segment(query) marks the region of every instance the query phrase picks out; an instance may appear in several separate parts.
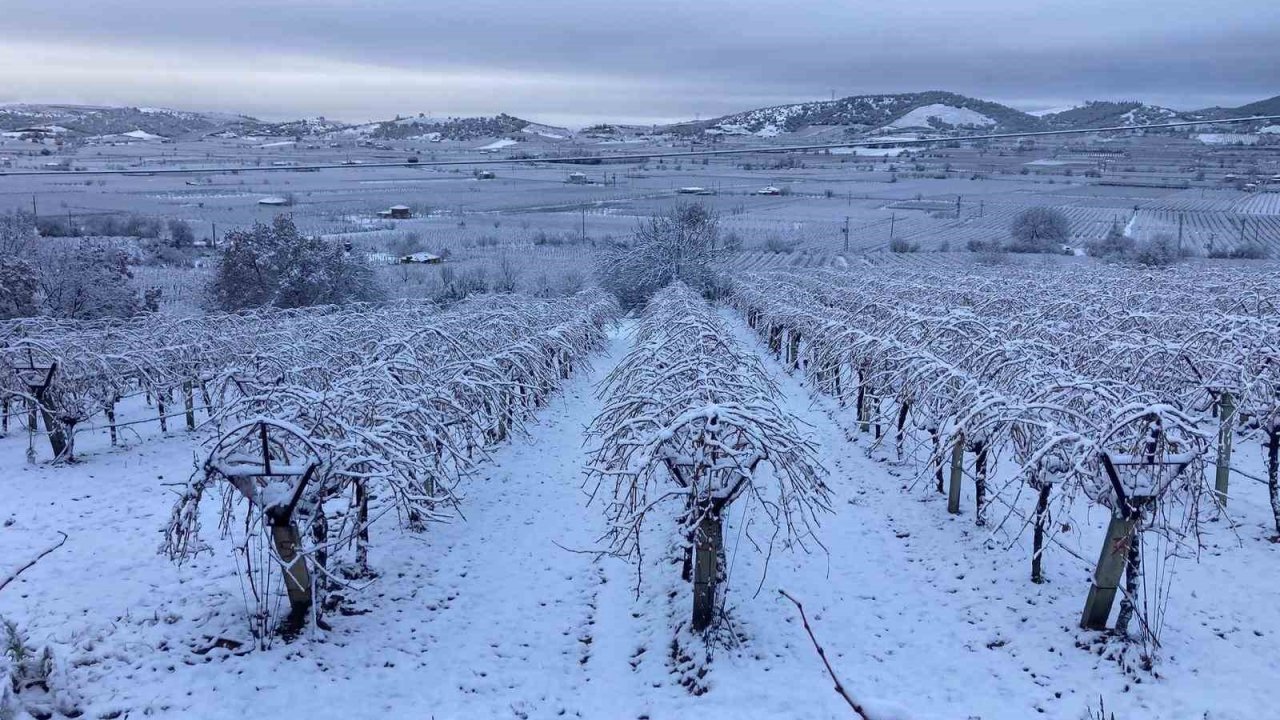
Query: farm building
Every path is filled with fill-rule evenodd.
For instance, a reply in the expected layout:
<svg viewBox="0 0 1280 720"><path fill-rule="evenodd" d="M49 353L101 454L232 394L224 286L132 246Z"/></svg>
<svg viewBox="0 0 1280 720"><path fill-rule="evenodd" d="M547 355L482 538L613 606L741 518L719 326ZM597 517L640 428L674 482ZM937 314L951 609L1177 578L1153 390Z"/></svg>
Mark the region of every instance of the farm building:
<svg viewBox="0 0 1280 720"><path fill-rule="evenodd" d="M476 178L481 180L494 179L497 177L493 171L485 170L476 172Z"/></svg>
<svg viewBox="0 0 1280 720"><path fill-rule="evenodd" d="M412 215L411 210L408 206L402 205L394 205L389 208L378 213L379 217L390 219L409 219Z"/></svg>
<svg viewBox="0 0 1280 720"><path fill-rule="evenodd" d="M575 171L568 174L565 182L571 184L588 184L589 182L588 176L584 173Z"/></svg>
<svg viewBox="0 0 1280 720"><path fill-rule="evenodd" d="M439 264L443 262L443 258L434 254L426 252L418 252L402 256L399 261L400 264Z"/></svg>

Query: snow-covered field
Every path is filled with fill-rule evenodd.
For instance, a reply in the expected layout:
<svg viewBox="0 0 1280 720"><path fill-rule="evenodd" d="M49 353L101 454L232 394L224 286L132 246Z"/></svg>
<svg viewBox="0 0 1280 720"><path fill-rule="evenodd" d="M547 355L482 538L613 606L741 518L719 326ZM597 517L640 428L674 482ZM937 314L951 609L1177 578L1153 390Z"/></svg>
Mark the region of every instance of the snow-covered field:
<svg viewBox="0 0 1280 720"><path fill-rule="evenodd" d="M53 693L86 717L354 717L811 718L850 717L784 590L803 603L813 632L845 687L872 718L1083 718L1102 701L1119 718L1267 718L1273 707L1280 614L1275 607L1277 546L1257 435L1238 437L1227 512L1207 517L1174 562L1149 546L1155 607L1140 606L1140 617L1163 622L1153 666L1143 669L1139 647L1077 626L1110 511L1080 495L1055 506L1043 585L1028 582L1030 532L1000 504L989 507L987 527L974 525L974 488L966 473L959 514L947 514L947 497L934 492L926 441L916 427L900 460L886 408L884 440L859 427L853 409L815 382L810 359L784 365L747 322L741 298L713 311L729 331L723 340L761 363L783 411L811 444L831 497L804 549L771 540L768 502L734 501L724 519L724 622L706 642L681 628L689 611L689 587L663 548L671 541L671 522L648 526L647 556L637 565L607 554L605 499L588 478L589 451L600 442L586 431L603 409L602 382L636 346L635 320L610 325L588 368L578 366L512 439L496 442L453 489L457 512L417 533L401 529L387 497L375 497L368 564L374 575L350 582L325 628L259 648L250 630L245 576L237 571L237 518L230 539L219 532L220 491L200 506L206 550L178 565L159 552L176 499L202 464L215 431L198 408L199 430L160 432L153 408L137 395L118 404L121 445L110 444L101 414L80 427L74 465L51 464L43 436L28 437L16 415L0 445L0 584L0 615L25 629L33 646L54 651ZM936 298L1013 291L1054 296L1053 287L1078 287L1071 272L918 265L825 275L835 299L845 283L885 298L902 293L893 312L923 313ZM1011 456L995 460L990 480L999 503L1026 511L1035 498L1013 490L1018 464ZM1100 278L1129 280L1152 309L1162 303L1153 288L1184 285L1185 273L1170 280L1095 268ZM1275 286L1275 275L1224 270L1203 279L1206 295L1250 277L1255 289ZM738 281L795 283L779 301L798 305L811 291L803 274ZM977 304L972 311L997 329L1016 308ZM1025 352L1067 363L1075 347L1029 348ZM1131 380L1145 388L1175 386L1169 375ZM1071 332L1077 319L1062 308L1053 333ZM1233 313L1229 301L1206 300L1202 313ZM60 541L66 542L24 570L26 563Z"/></svg>

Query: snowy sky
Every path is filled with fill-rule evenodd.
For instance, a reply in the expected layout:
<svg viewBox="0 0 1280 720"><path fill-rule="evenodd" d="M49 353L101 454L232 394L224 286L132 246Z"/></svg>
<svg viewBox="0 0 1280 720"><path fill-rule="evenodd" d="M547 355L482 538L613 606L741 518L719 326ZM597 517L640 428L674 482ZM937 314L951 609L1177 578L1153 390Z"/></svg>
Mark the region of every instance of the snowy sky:
<svg viewBox="0 0 1280 720"><path fill-rule="evenodd" d="M318 115L353 121L422 112L441 115L510 113L546 123L579 125L600 120L650 122L712 116L765 105L862 93L944 89L996 100L1031 110L1070 105L1085 99L1139 99L1180 108L1239 104L1280 94L1280 2L1272 0L997 0L872 2L852 0L643 0L119 0L2 0L0 15L0 101L149 105L243 112L270 119Z"/></svg>

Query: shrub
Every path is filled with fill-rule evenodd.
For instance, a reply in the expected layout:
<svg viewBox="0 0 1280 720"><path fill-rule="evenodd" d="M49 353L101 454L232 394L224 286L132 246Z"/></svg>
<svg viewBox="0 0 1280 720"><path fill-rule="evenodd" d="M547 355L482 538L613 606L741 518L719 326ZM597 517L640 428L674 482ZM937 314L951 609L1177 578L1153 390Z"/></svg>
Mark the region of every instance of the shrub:
<svg viewBox="0 0 1280 720"><path fill-rule="evenodd" d="M1249 241L1244 244L1232 248L1222 249L1211 249L1207 256L1211 258L1234 259L1253 259L1257 260L1269 258L1269 254L1265 247L1255 241Z"/></svg>
<svg viewBox="0 0 1280 720"><path fill-rule="evenodd" d="M1088 255L1101 258L1121 258L1130 257L1135 249L1135 241L1126 235L1118 223L1112 225L1105 238L1099 239L1092 239L1086 242L1085 248Z"/></svg>
<svg viewBox="0 0 1280 720"><path fill-rule="evenodd" d="M921 248L917 243L913 243L906 239L902 238L895 238L889 242L889 248L891 252L900 253L911 253L916 252Z"/></svg>
<svg viewBox="0 0 1280 720"><path fill-rule="evenodd" d="M1166 234L1159 234L1147 240L1137 243L1132 255L1134 261L1144 265L1155 266L1164 266L1173 264L1182 258L1183 254L1178 247L1177 241L1173 236Z"/></svg>
<svg viewBox="0 0 1280 720"><path fill-rule="evenodd" d="M788 241L776 236L771 236L764 242L763 250L777 254L790 254L796 249L797 243L794 241Z"/></svg>
<svg viewBox="0 0 1280 720"><path fill-rule="evenodd" d="M174 247L180 248L193 246L194 240L194 233L188 223L179 219L170 219L168 222L168 227L170 238L170 244Z"/></svg>

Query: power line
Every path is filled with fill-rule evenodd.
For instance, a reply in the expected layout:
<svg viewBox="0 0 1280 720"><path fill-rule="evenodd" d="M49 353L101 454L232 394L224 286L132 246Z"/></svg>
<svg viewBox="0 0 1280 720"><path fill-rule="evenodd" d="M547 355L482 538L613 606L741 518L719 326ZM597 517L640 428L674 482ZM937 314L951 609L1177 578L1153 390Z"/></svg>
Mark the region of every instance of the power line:
<svg viewBox="0 0 1280 720"><path fill-rule="evenodd" d="M279 166L260 166L48 171L22 170L0 172L0 177L45 176L129 175L147 176L161 174L210 174L303 171L336 169L342 170L517 164L576 164L627 161L647 161L651 159L781 153L853 148L871 148L910 145L928 145L940 143L1072 135L1108 132L1161 129L1248 122L1280 120L1280 115L1210 120L1190 121L1156 124L988 134L950 137L887 140L871 138L835 143L804 145L790 145L729 149L545 158L476 159L410 161L352 164L346 163Z"/></svg>

